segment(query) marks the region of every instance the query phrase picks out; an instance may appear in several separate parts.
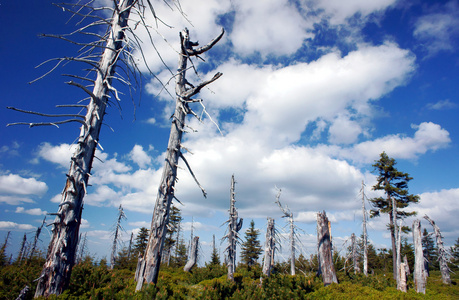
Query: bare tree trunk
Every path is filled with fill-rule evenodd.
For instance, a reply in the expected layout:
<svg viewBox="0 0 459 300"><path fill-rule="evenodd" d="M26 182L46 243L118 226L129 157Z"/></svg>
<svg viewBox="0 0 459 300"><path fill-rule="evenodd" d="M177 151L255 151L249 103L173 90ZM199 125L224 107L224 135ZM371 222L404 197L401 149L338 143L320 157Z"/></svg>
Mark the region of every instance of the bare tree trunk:
<svg viewBox="0 0 459 300"><path fill-rule="evenodd" d="M401 266L401 223L399 227L398 225L397 239L396 250L396 259L397 275L396 279L397 285L397 289L401 290L402 286L401 285L401 276L400 278L401 270L400 272ZM396 223L395 221L394 224Z"/></svg>
<svg viewBox="0 0 459 300"><path fill-rule="evenodd" d="M27 293L28 293L30 288L26 285L21 291L19 295L16 299L17 300L22 300L26 299Z"/></svg>
<svg viewBox="0 0 459 300"><path fill-rule="evenodd" d="M363 222L363 273L366 277L368 274L368 248L367 243L368 239L367 234L366 219L367 221L366 215L365 200L364 185L365 187L363 180L362 183L362 202Z"/></svg>
<svg viewBox="0 0 459 300"><path fill-rule="evenodd" d="M45 216L41 225L41 226L38 227L35 235L33 244L29 258L32 259L35 252L39 237L42 229L44 225L46 220L46 216Z"/></svg>
<svg viewBox="0 0 459 300"><path fill-rule="evenodd" d="M180 157L188 165L181 151L181 142L185 124L185 119L188 114L194 114L188 104L200 101L190 98L199 93L203 87L219 78L223 74L217 73L211 80L201 83L195 87L190 84L185 78L187 67L187 62L190 57L200 55L213 47L223 36L224 30L222 30L221 34L207 45L197 49L192 48L198 44L190 41L188 29L180 33L181 43L181 52L179 56L178 69L176 77L176 93L177 97L175 111L173 117L163 172L159 186L154 210L151 225L151 229L148 243L145 252L143 266L138 278L136 290L140 290L144 282L156 284L159 272L163 247L167 231L167 226L169 219L169 214L171 203L174 198L176 177L177 177L177 168ZM206 196L205 191L202 189L204 196ZM187 86L192 86L188 90ZM190 169L190 173L194 176Z"/></svg>
<svg viewBox="0 0 459 300"><path fill-rule="evenodd" d="M191 244L189 256L188 261L184 267L184 271L186 272L190 272L192 268L193 268L197 261L198 255L199 241L199 237L197 236L195 236Z"/></svg>
<svg viewBox="0 0 459 300"><path fill-rule="evenodd" d="M393 268L393 274L394 278L398 283L398 276L399 272L398 271L399 265L397 264L398 260L397 259L397 235L398 229L397 231L396 216L397 216L396 209L396 204L395 199L391 199L392 206L392 210L393 211L389 212L390 222L391 238L392 246Z"/></svg>
<svg viewBox="0 0 459 300"><path fill-rule="evenodd" d="M318 252L319 270L322 275L324 286L330 285L332 283L338 283L336 275L335 268L333 262L331 248L332 250L330 235L330 226L329 221L324 210L323 214L320 211L317 215L317 221L318 243Z"/></svg>
<svg viewBox="0 0 459 300"><path fill-rule="evenodd" d="M20 249L18 253L18 256L16 260L17 263L20 264L24 256L25 256L26 248L27 239L26 234L24 234L23 239L21 243Z"/></svg>
<svg viewBox="0 0 459 300"><path fill-rule="evenodd" d="M283 217L284 217L288 218L289 222L290 231L289 235L290 249L291 256L290 257L291 271L291 275L295 275L295 227L293 218L293 214L287 206L283 207L280 202L281 189L279 189L278 193L276 196L276 202L279 206L284 215Z"/></svg>
<svg viewBox="0 0 459 300"><path fill-rule="evenodd" d="M116 253L118 241L118 238L121 230L123 229L121 225L121 221L126 218L122 207L120 203L119 210L117 221L115 226L114 237L112 248L110 263L110 269L113 269L115 265L116 257Z"/></svg>
<svg viewBox="0 0 459 300"><path fill-rule="evenodd" d="M404 263L400 263L399 274L399 282L397 288L397 289L403 292L406 292L407 290L407 279L406 268L406 264L403 262Z"/></svg>
<svg viewBox="0 0 459 300"><path fill-rule="evenodd" d="M131 232L131 235L129 244L127 254L127 258L130 259L132 249L133 237L133 232Z"/></svg>
<svg viewBox="0 0 459 300"><path fill-rule="evenodd" d="M354 272L355 274L360 273L360 270L358 262L357 251L356 238L354 233L352 233L351 238L352 248L352 252L353 264Z"/></svg>
<svg viewBox="0 0 459 300"><path fill-rule="evenodd" d="M228 240L228 245L226 249L227 255L227 264L228 272L227 274L228 280L234 281L234 274L236 267L236 248L238 241L239 236L238 233L242 227L243 222L242 218L238 220L238 213L235 206L235 180L233 174L231 179L230 198L230 205L229 216L227 234L224 238Z"/></svg>
<svg viewBox="0 0 459 300"><path fill-rule="evenodd" d="M415 287L417 292L425 294L426 290L427 272L425 268L425 260L423 252L422 241L421 229L421 225L419 220L415 220L412 227L413 229L413 238L415 259L414 272L414 281Z"/></svg>
<svg viewBox="0 0 459 300"><path fill-rule="evenodd" d="M47 297L52 294L60 295L67 286L75 260L75 251L77 246L83 206L83 197L87 192L88 180L91 170L96 147L98 143L100 131L108 100L111 84L119 54L122 49L129 16L133 0L125 0L119 4L112 17L112 21L104 52L97 68L97 77L91 94L91 100L87 107L87 112L84 123L81 129L77 147L72 157L66 184L62 194L61 202L53 224L52 237L48 249L47 258L36 289L35 297L43 296Z"/></svg>
<svg viewBox="0 0 459 300"><path fill-rule="evenodd" d="M433 227L436 238L436 242L438 251L438 255L440 264L440 269L442 276L442 280L444 284L446 284L451 285L450 270L447 264L447 252L443 245L442 236L439 228L432 219L430 219L426 214L424 217L432 226Z"/></svg>
<svg viewBox="0 0 459 300"><path fill-rule="evenodd" d="M275 230L275 223L273 218L268 218L267 231L266 233L265 250L263 267L262 271L265 276L269 277L271 272L272 267L274 263L276 245Z"/></svg>

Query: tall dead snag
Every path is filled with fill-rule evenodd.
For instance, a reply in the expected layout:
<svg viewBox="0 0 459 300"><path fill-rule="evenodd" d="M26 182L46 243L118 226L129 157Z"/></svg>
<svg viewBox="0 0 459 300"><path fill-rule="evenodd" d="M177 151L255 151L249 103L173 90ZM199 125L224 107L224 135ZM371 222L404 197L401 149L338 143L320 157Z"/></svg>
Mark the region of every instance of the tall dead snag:
<svg viewBox="0 0 459 300"><path fill-rule="evenodd" d="M26 255L27 238L25 233L23 239L21 243L20 249L18 253L18 258L17 256L16 262L20 265L23 259Z"/></svg>
<svg viewBox="0 0 459 300"><path fill-rule="evenodd" d="M318 248L319 271L322 275L324 286L328 286L332 283L338 283L334 265L331 252L332 248L330 236L330 224L325 212L318 212L317 217Z"/></svg>
<svg viewBox="0 0 459 300"><path fill-rule="evenodd" d="M276 245L275 222L273 218L268 218L267 230L266 234L265 247L265 251L264 258L263 267L262 271L265 276L269 277L271 272L271 270L274 264Z"/></svg>
<svg viewBox="0 0 459 300"><path fill-rule="evenodd" d="M357 252L357 247L356 238L354 233L352 233L351 237L352 251L353 267L355 275L356 273L360 273L360 268L359 268Z"/></svg>
<svg viewBox="0 0 459 300"><path fill-rule="evenodd" d="M293 218L293 214L288 207L288 206L283 207L280 202L281 189L280 188L276 197L276 202L279 206L284 215L282 217L284 218L288 218L290 232L289 234L290 250L291 254L290 258L291 270L291 275L295 275L295 237L296 239L295 232L295 227Z"/></svg>
<svg viewBox="0 0 459 300"><path fill-rule="evenodd" d="M35 254L36 247L38 242L41 231L44 225L46 220L46 216L45 216L41 225L37 228L32 247L29 258L32 259L34 254Z"/></svg>
<svg viewBox="0 0 459 300"><path fill-rule="evenodd" d="M177 97L174 115L172 117L172 123L163 172L159 186L154 210L151 225L151 229L149 239L144 257L144 261L139 264L141 269L139 273L136 290L140 290L144 282L156 284L158 276L162 252L167 231L167 226L169 219L169 214L171 203L174 198L175 188L174 188L177 177L177 168L180 157L183 161L203 193L206 198L206 193L197 180L190 168L181 150L181 142L183 133L185 130L185 121L187 115L192 115L199 118L189 105L196 102L202 103L202 99L193 99L192 97L199 93L201 89L219 78L223 73L218 73L211 79L194 86L186 80L187 62L192 57L196 57L209 50L220 40L224 33L223 29L218 37L213 40L208 44L202 47L194 49L199 43L190 41L189 32L186 28L180 33L181 47L181 51L179 57L175 89Z"/></svg>
<svg viewBox="0 0 459 300"><path fill-rule="evenodd" d="M425 268L425 261L422 244L422 240L421 227L420 220L415 220L412 225L413 233L414 252L415 256L414 275L414 281L415 287L417 292L425 294L426 290L427 272Z"/></svg>
<svg viewBox="0 0 459 300"><path fill-rule="evenodd" d="M230 197L230 201L229 218L227 222L228 223L227 234L223 237L228 241L228 245L225 251L227 252L226 261L227 266L228 270L228 280L234 281L234 274L236 266L236 247L239 239L239 235L238 233L242 227L243 221L241 217L238 221L238 213L235 206L235 180L233 174L231 180Z"/></svg>
<svg viewBox="0 0 459 300"><path fill-rule="evenodd" d="M184 267L184 271L186 272L190 272L193 267L194 267L196 263L198 258L199 238L198 236L195 236L192 241L191 244L189 256L188 260L185 266Z"/></svg>
<svg viewBox="0 0 459 300"><path fill-rule="evenodd" d="M367 231L366 220L367 222L365 203L365 196L364 187L365 185L363 180L362 182L362 190L361 188L362 196L362 204L363 222L362 227L363 225L363 273L366 277L368 274L368 248L367 241L368 243Z"/></svg>
<svg viewBox="0 0 459 300"><path fill-rule="evenodd" d="M118 215L117 222L116 222L113 235L115 235L114 236L111 255L110 262L110 269L113 269L115 264L116 258L116 253L117 247L119 240L118 240L120 233L123 229L121 225L121 221L126 218L126 216L123 209L121 203L118 209Z"/></svg>
<svg viewBox="0 0 459 300"><path fill-rule="evenodd" d="M395 233L396 235L396 266L397 270L396 275L397 289L403 291L403 289L401 279L401 267L402 269L401 262L401 238L402 222L400 219L400 226L399 224L398 228L396 222L394 222L394 226L398 229ZM405 290L406 292L406 287Z"/></svg>
<svg viewBox="0 0 459 300"><path fill-rule="evenodd" d="M442 278L443 283L446 284L451 285L450 270L447 264L448 259L447 256L448 255L447 251L444 247L442 239L443 238L440 231L439 227L435 224L435 222L426 215L424 217L432 226L433 227L436 238L436 242L438 251L438 259L439 261Z"/></svg>
<svg viewBox="0 0 459 300"><path fill-rule="evenodd" d="M134 27L142 26L148 31L149 26L145 22L145 13L149 10L156 16L150 0L117 0L109 1L107 7L91 7L99 1L88 0L78 2L74 4L57 4L65 11L70 11L74 17L81 17L77 24L81 27L69 34L63 35L43 35L66 41L78 46L80 49L77 56L50 59L46 62L55 62L55 66L48 72L34 81L44 77L60 65L71 61L85 64L85 76L67 75L71 80L65 83L81 89L87 97L76 104L64 104L57 107L77 109L79 113L65 114L46 114L9 107L8 108L25 113L60 119L59 121L38 123L20 122L7 125L27 125L31 127L47 125L57 126L61 124L76 122L81 124L80 134L77 140L77 147L71 158L69 171L57 213L51 214L56 216L53 222L52 234L45 263L38 281L35 297L61 294L68 285L75 259L83 208L83 199L86 194L96 148L99 144L99 135L110 96L116 106L120 100L118 91L112 84L115 79L130 88L136 84L131 84L131 80L137 82L140 71L138 67L138 59L133 56L133 50L138 49L142 53L140 40L132 28L127 25L131 15L135 14L139 17ZM115 70L118 64L124 64L123 72L119 73ZM82 37L82 42L78 40L77 36ZM80 102L88 100L87 105ZM86 114L82 113L85 108Z"/></svg>

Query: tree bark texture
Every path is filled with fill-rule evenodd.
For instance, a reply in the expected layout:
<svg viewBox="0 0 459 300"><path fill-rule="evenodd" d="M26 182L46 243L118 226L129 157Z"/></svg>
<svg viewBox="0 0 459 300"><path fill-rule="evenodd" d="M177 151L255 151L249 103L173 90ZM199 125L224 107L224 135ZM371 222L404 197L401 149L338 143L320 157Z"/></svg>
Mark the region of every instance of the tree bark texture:
<svg viewBox="0 0 459 300"><path fill-rule="evenodd" d="M397 289L403 292L406 292L407 290L407 279L406 268L406 264L404 263L400 263L399 272L398 270L399 276L398 274L399 279L399 283L398 284Z"/></svg>
<svg viewBox="0 0 459 300"><path fill-rule="evenodd" d="M360 268L359 268L357 252L357 247L356 238L354 233L353 232L351 236L352 250L352 255L354 272L355 274L360 273Z"/></svg>
<svg viewBox="0 0 459 300"><path fill-rule="evenodd" d="M320 211L317 215L317 222L318 244L318 250L319 270L322 275L324 286L330 285L332 283L338 283L338 282L332 258L332 245L331 243L329 221L324 210L323 214Z"/></svg>
<svg viewBox="0 0 459 300"><path fill-rule="evenodd" d="M273 218L268 218L267 230L266 234L265 249L263 267L262 271L265 276L269 277L271 272L272 267L274 263L275 251L276 246L275 231L275 222Z"/></svg>
<svg viewBox="0 0 459 300"><path fill-rule="evenodd" d="M87 191L88 182L101 127L107 104L109 91L119 54L122 49L131 6L135 0L124 0L119 5L119 9L114 11L111 22L110 32L100 61L97 70L97 75L90 102L87 106L87 113L85 117L84 124L81 128L76 150L71 159L71 163L66 183L64 188L56 217L53 223L52 236L48 249L46 260L35 293L35 297L61 294L68 285L75 258L83 207L83 199Z"/></svg>
<svg viewBox="0 0 459 300"><path fill-rule="evenodd" d="M230 204L228 225L227 234L225 237L228 241L228 245L226 249L227 255L227 265L228 271L227 276L228 280L234 281L234 274L236 266L236 249L238 241L239 235L238 233L242 227L243 222L242 218L238 220L238 213L235 206L235 180L233 174L231 179L230 198Z"/></svg>
<svg viewBox="0 0 459 300"><path fill-rule="evenodd" d="M423 252L422 241L421 227L420 220L415 220L412 227L413 229L413 238L415 259L414 272L414 284L417 292L425 294L426 290L427 275L427 271L425 268L425 260Z"/></svg>
<svg viewBox="0 0 459 300"><path fill-rule="evenodd" d="M366 277L368 274L368 244L367 246L368 239L367 235L366 216L365 199L364 186L365 186L363 180L362 183L362 204L363 222L362 227L363 225L363 273Z"/></svg>
<svg viewBox="0 0 459 300"><path fill-rule="evenodd" d="M423 217L432 225L436 237L436 241L438 252L439 261L442 278L443 283L446 284L451 285L450 270L447 264L448 259L447 258L447 252L443 244L442 237L439 227L435 224L435 222L426 215Z"/></svg>
<svg viewBox="0 0 459 300"><path fill-rule="evenodd" d="M172 121L164 168L159 186L152 219L150 234L144 257L137 269L138 274L136 290L140 290L144 282L156 284L158 276L165 239L167 232L167 226L169 219L169 214L171 203L174 198L175 190L175 184L177 177L177 168L180 156L184 160L181 150L181 142L186 120L186 116L193 113L189 106L190 103L197 102L192 97L198 93L203 87L219 78L222 74L218 73L210 80L199 84L195 87L190 84L185 78L187 67L187 62L190 57L199 55L213 47L223 36L224 29L218 37L205 46L196 49L192 48L198 44L190 41L188 29L185 28L180 34L181 44L181 50L179 57L175 90L177 96L175 110Z"/></svg>
<svg viewBox="0 0 459 300"><path fill-rule="evenodd" d="M190 250L189 259L184 267L184 271L186 272L190 272L191 270L195 265L197 261L198 255L199 241L199 237L197 236L195 236L192 241Z"/></svg>

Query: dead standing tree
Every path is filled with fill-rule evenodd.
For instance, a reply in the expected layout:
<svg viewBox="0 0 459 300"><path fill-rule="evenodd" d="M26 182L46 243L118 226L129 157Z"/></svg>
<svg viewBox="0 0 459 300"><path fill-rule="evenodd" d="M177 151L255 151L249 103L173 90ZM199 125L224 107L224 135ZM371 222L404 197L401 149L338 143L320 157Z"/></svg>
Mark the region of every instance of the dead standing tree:
<svg viewBox="0 0 459 300"><path fill-rule="evenodd" d="M269 277L271 273L271 270L274 264L275 253L276 247L276 240L277 242L275 227L275 222L273 218L268 218L267 230L266 234L265 249L264 259L262 272L265 276Z"/></svg>
<svg viewBox="0 0 459 300"><path fill-rule="evenodd" d="M360 273L360 268L359 268L357 252L357 247L356 238L354 233L352 233L351 238L351 247L353 266L354 272L355 274Z"/></svg>
<svg viewBox="0 0 459 300"><path fill-rule="evenodd" d="M363 222L362 227L363 225L363 273L366 277L368 274L368 248L367 241L368 243L367 230L366 222L367 220L365 204L365 193L364 189L365 185L363 180L362 183L362 190L361 188L362 196L362 204Z"/></svg>
<svg viewBox="0 0 459 300"><path fill-rule="evenodd" d="M425 259L423 251L422 243L421 226L420 220L415 220L412 225L413 231L413 238L415 259L414 270L414 284L417 292L425 294L426 290L427 272L425 265Z"/></svg>
<svg viewBox="0 0 459 300"><path fill-rule="evenodd" d="M115 265L116 258L116 254L117 246L119 242L118 237L119 239L120 231L124 230L122 226L121 227L121 222L123 219L127 219L121 204L120 205L118 209L118 215L117 222L116 222L113 235L115 235L114 236L111 255L110 262L110 269L113 269ZM131 239L132 241L132 237L131 235Z"/></svg>
<svg viewBox="0 0 459 300"><path fill-rule="evenodd" d="M230 201L229 218L227 222L228 224L227 234L223 237L228 241L228 245L225 250L227 253L226 261L228 270L228 280L234 281L234 274L236 266L236 247L239 240L239 235L238 233L242 227L243 221L241 217L238 221L238 213L235 206L235 180L233 174L231 180L230 197Z"/></svg>
<svg viewBox="0 0 459 300"><path fill-rule="evenodd" d="M324 210L323 214L320 211L317 215L317 222L318 244L318 251L319 271L322 275L324 286L330 285L332 283L338 283L336 274L333 262L331 250L332 248L330 234L330 226L329 221Z"/></svg>
<svg viewBox="0 0 459 300"><path fill-rule="evenodd" d="M31 251L29 258L32 259L36 249L39 238L40 235L43 227L46 221L46 216L45 216L41 225L37 228L36 233L34 239L34 240Z"/></svg>
<svg viewBox="0 0 459 300"><path fill-rule="evenodd" d="M199 237L197 236L195 236L192 241L191 243L188 261L184 267L184 271L186 272L190 272L191 270L196 264L198 257L199 241Z"/></svg>
<svg viewBox="0 0 459 300"><path fill-rule="evenodd" d="M295 227L293 218L293 214L288 207L288 206L283 207L280 202L281 189L279 189L277 194L276 197L276 202L279 206L284 215L281 217L286 218L288 218L290 232L289 235L290 248L291 256L290 255L291 261L290 259L291 267L291 275L295 275L295 239L296 238L295 231Z"/></svg>
<svg viewBox="0 0 459 300"><path fill-rule="evenodd" d="M451 285L450 270L447 264L448 259L447 258L447 251L444 247L441 233L439 228L432 219L426 215L424 217L432 226L433 227L436 238L436 242L438 251L438 256L442 278L443 283L446 284Z"/></svg>
<svg viewBox="0 0 459 300"><path fill-rule="evenodd" d="M146 13L149 9L156 20L155 12L151 0L113 0L110 7L92 7L95 1L89 0L72 4L57 5L65 11L70 11L74 17L81 17L80 28L67 35L44 35L69 42L80 47L79 56L50 59L46 62L56 62L55 66L48 72L36 80L41 79L54 70L60 65L70 61L82 63L89 67L86 76L64 75L73 79L65 83L81 89L88 97L82 101L90 100L88 104L66 104L57 106L76 109L81 111L75 114L46 114L9 107L16 111L48 117L65 118L59 121L38 123L22 122L7 125L29 125L30 127L48 125L58 126L60 124L75 122L82 124L75 152L72 156L65 186L62 192L61 200L57 214L53 213L56 217L53 223L52 235L48 249L46 260L36 290L35 297L61 294L68 285L75 259L83 208L83 199L86 194L96 148L99 144L99 136L109 99L113 97L115 106L120 99L118 90L112 84L115 79L130 88L139 83L138 78L140 71L137 64L137 59L133 55L134 50L138 50L143 57L141 42L132 28L127 25L131 15L137 15L138 19L134 27L142 26L149 31L145 18ZM118 64L124 64L123 75L115 70ZM77 36L84 37L84 41L80 42L75 40ZM83 109L87 109L85 115L80 113ZM87 41L92 37L95 41Z"/></svg>
<svg viewBox="0 0 459 300"><path fill-rule="evenodd" d="M192 57L196 57L209 50L220 40L224 33L223 29L218 37L217 37L208 44L199 48L194 48L198 43L190 41L189 32L186 28L180 33L181 47L178 65L175 90L177 95L174 115L172 117L172 123L163 172L159 186L154 210L151 225L151 229L149 239L143 260L138 265L138 274L136 290L140 290L144 282L156 284L158 276L162 252L167 231L166 227L169 220L169 212L172 201L175 197L175 183L177 179L177 168L180 157L183 161L203 193L206 198L206 193L197 180L188 164L181 150L182 146L181 142L183 133L185 130L185 121L187 115L192 115L199 118L189 105L197 102L202 104L202 99L193 99L192 97L199 93L201 89L219 78L223 73L216 73L213 78L194 86L188 82L185 76L187 69L187 63Z"/></svg>

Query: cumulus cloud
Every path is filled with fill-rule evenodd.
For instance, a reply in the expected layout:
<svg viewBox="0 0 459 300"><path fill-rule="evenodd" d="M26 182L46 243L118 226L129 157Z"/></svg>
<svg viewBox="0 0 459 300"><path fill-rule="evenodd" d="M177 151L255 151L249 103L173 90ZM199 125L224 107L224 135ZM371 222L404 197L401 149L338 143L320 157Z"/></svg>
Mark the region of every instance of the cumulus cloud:
<svg viewBox="0 0 459 300"><path fill-rule="evenodd" d="M140 168L144 168L151 164L152 160L152 158L144 151L142 146L140 145L135 145L134 147L129 154L130 159L137 164Z"/></svg>
<svg viewBox="0 0 459 300"><path fill-rule="evenodd" d="M43 159L57 164L64 168L68 168L70 164L70 159L72 155L76 149L76 144L69 145L64 143L57 146L54 146L47 142L40 144L38 151L38 156Z"/></svg>
<svg viewBox="0 0 459 300"><path fill-rule="evenodd" d="M0 230L30 230L35 229L35 227L29 224L21 224L13 222L7 221L0 221Z"/></svg>
<svg viewBox="0 0 459 300"><path fill-rule="evenodd" d="M40 209L41 208L26 209L23 207L16 207L16 213L23 213L31 215L46 215L47 212Z"/></svg>
<svg viewBox="0 0 459 300"><path fill-rule="evenodd" d="M441 100L437 102L427 104L427 108L431 110L443 110L452 109L457 107L457 104L453 102L448 99L444 99L446 100Z"/></svg>
<svg viewBox="0 0 459 300"><path fill-rule="evenodd" d="M46 183L38 181L34 178L24 178L18 175L14 174L10 174L6 175L0 175L0 195L12 194L13 195L33 195L42 196L48 189Z"/></svg>

